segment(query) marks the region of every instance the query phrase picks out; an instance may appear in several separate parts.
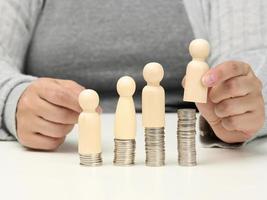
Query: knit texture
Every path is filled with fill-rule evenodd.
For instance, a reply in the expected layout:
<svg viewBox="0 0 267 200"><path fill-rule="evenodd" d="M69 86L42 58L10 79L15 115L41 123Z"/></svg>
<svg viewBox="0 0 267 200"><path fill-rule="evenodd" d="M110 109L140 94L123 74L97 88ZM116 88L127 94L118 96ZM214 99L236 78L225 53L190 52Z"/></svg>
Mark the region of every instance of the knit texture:
<svg viewBox="0 0 267 200"><path fill-rule="evenodd" d="M16 135L15 122L15 115L17 102L21 94L24 90L26 88L19 85L33 81L34 77L22 75L24 58L35 24L41 5L41 1L33 0L35 1L29 1L9 0L7 1L0 1L0 140L12 140L15 138L10 135ZM20 87L20 90L16 90L16 93L13 93L12 98L8 100L9 96L16 87ZM13 102L16 98L16 102Z"/></svg>
<svg viewBox="0 0 267 200"><path fill-rule="evenodd" d="M211 54L209 60L210 67L215 67L216 65L225 61L232 60L242 61L248 63L252 68L257 77L262 81L263 87L263 93L265 104L265 114L267 111L267 37L266 33L267 27L267 1L261 0L234 0L236 1L228 0L201 0L197 1L193 0L184 0L185 5L196 37L207 39L211 45ZM264 127L258 132L252 140L255 138L267 135L267 119L265 119Z"/></svg>
<svg viewBox="0 0 267 200"><path fill-rule="evenodd" d="M259 0L184 0L188 15L196 37L206 38L211 44L211 54L209 62L212 67L219 63L229 60L240 60L249 63L257 76L261 79L264 88L263 91L265 102L265 111L267 107L267 47L266 49L267 39L266 31L267 25L267 1ZM36 23L37 18L42 6L42 1L34 0L4 0L0 2L0 85L0 139L4 140L11 139L10 133L15 135L14 131L15 129L15 112L16 102L8 103L12 100L8 98L12 91L21 84L32 81L33 77L22 75L24 57ZM267 121L266 119L264 128L260 130L257 136L262 136L267 134ZM17 100L26 87L21 87L15 94ZM12 111L4 113L9 110Z"/></svg>

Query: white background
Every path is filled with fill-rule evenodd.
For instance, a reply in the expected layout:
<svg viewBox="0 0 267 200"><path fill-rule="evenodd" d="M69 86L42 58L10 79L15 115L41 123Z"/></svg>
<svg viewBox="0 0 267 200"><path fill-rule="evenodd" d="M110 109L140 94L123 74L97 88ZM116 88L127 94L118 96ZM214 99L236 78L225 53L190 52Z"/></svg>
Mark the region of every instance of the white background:
<svg viewBox="0 0 267 200"><path fill-rule="evenodd" d="M132 167L118 167L112 165L113 155L113 129L114 115L108 114L103 114L102 119L102 142L104 166L92 168L80 166L77 150L77 128L74 129L65 142L56 152L42 152L30 151L22 147L16 142L0 142L0 200L14 199L23 200L77 199L104 200L115 199L132 200L185 199L267 199L267 139L262 139L255 141L240 149L236 149L232 150L215 148L211 149L207 148L202 148L198 142L197 147L197 154L198 166L194 167L182 167L177 165L177 146L176 135L177 119L176 114L167 114L166 119L166 166L157 168L153 167L146 167L144 164L145 157L144 150L144 138L143 131L141 127L141 116L137 115L138 121L137 146L136 165Z"/></svg>

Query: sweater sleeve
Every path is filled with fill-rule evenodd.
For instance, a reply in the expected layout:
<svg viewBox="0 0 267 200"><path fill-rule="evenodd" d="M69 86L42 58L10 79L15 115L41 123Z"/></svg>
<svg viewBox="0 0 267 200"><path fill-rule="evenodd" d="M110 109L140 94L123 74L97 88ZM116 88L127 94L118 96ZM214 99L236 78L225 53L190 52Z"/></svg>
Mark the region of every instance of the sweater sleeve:
<svg viewBox="0 0 267 200"><path fill-rule="evenodd" d="M216 1L210 0L198 0L194 5L193 0L189 0L187 3L187 11L196 37L201 37L207 39L211 45L211 53L209 61L209 64L213 67L220 63L229 60L238 60L249 63L257 77L262 81L263 87L263 92L265 104L265 113L267 110L267 37L266 33L267 29L267 1L261 0L249 1L251 0L235 0L237 1L227 0ZM254 138L267 135L267 119L265 119L264 127L257 133Z"/></svg>
<svg viewBox="0 0 267 200"><path fill-rule="evenodd" d="M21 95L31 81L35 79L34 77L22 74L24 59L32 34L39 14L42 8L43 0L2 0L0 3L0 71L0 140L13 140L16 135L16 119L15 119L17 103Z"/></svg>

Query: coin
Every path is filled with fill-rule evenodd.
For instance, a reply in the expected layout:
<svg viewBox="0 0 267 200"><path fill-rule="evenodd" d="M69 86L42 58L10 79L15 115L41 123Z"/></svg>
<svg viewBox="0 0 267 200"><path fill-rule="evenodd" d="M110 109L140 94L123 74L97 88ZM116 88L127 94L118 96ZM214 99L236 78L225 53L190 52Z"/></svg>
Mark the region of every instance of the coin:
<svg viewBox="0 0 267 200"><path fill-rule="evenodd" d="M115 148L114 149L114 159L113 161L114 165L123 166L125 166L134 165L135 161L135 149L136 143L134 139L124 139L126 140L118 139L114 139Z"/></svg>
<svg viewBox="0 0 267 200"><path fill-rule="evenodd" d="M102 158L101 153L98 153L94 154L88 154L84 155L80 154L80 164L86 166L101 166L102 164Z"/></svg>
<svg viewBox="0 0 267 200"><path fill-rule="evenodd" d="M177 135L177 139L178 147L177 145L178 155L178 161L179 165L186 166L194 166L197 164L196 159L196 149L195 138L196 132L195 128L196 120L196 113L195 109L178 109L177 113L178 115Z"/></svg>
<svg viewBox="0 0 267 200"><path fill-rule="evenodd" d="M161 166L165 165L165 135L164 128L145 128L145 140L146 160L146 165L149 166Z"/></svg>

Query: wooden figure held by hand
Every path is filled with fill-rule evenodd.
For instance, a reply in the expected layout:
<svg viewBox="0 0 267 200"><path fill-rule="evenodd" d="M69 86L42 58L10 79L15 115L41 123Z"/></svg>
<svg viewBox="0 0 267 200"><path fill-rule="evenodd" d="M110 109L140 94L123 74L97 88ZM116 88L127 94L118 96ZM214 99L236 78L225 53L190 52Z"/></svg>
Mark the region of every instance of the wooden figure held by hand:
<svg viewBox="0 0 267 200"><path fill-rule="evenodd" d="M198 39L194 40L190 43L189 50L193 60L187 65L185 80L184 91L184 96L183 100L185 101L201 103L205 103L207 102L207 98L208 88L203 85L202 82L202 76L209 70L209 66L208 65L205 61L209 54L210 48L209 44L206 40L202 39Z"/></svg>

